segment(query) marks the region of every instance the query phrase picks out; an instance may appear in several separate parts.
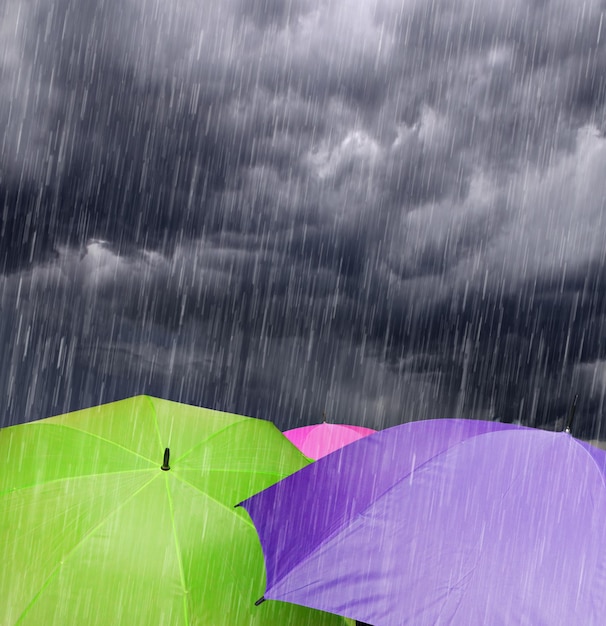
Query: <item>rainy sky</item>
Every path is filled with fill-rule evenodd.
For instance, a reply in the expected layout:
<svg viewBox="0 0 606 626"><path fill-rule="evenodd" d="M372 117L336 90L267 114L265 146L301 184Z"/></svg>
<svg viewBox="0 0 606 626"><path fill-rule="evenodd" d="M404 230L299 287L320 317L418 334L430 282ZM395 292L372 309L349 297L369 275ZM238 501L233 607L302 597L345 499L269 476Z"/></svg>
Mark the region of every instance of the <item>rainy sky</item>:
<svg viewBox="0 0 606 626"><path fill-rule="evenodd" d="M0 393L3 400L2 424L26 421L142 393L273 420L283 429L328 419L379 428L428 417L474 417L560 429L575 393L580 393L574 434L596 438L605 415L606 367L606 2L595 0L221 0L1 0L0 5Z"/></svg>

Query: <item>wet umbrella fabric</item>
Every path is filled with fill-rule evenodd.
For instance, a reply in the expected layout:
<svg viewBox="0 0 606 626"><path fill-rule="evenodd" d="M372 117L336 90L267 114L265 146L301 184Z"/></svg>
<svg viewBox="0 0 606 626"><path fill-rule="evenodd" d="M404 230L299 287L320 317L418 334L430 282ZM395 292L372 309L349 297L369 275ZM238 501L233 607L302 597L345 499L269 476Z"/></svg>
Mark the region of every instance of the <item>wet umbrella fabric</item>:
<svg viewBox="0 0 606 626"><path fill-rule="evenodd" d="M0 430L0 625L40 625L71 624L102 625L269 624L326 625L343 624L343 619L287 604L253 606L264 585L263 557L255 530L245 511L233 504L308 463L270 422L140 396L107 405Z"/></svg>
<svg viewBox="0 0 606 626"><path fill-rule="evenodd" d="M343 424L324 423L287 430L283 433L299 450L309 458L316 460L352 442L376 432L372 429L358 426Z"/></svg>
<svg viewBox="0 0 606 626"><path fill-rule="evenodd" d="M341 614L379 626L453 624L573 624L596 625L606 623L606 486L606 453L565 434L490 422L459 420L432 420L396 426L350 444L243 502L255 523L263 548L267 573L266 599L284 600Z"/></svg>

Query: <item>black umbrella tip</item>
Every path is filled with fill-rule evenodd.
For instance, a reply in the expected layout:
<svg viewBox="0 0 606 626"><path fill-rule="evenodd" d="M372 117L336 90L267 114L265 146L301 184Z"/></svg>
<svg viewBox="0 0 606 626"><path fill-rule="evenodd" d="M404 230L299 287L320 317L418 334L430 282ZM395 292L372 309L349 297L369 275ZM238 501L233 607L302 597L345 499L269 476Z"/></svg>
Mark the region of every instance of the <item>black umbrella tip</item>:
<svg viewBox="0 0 606 626"><path fill-rule="evenodd" d="M255 606L259 606L260 605L265 601L265 597L263 595L262 597L258 599L255 603Z"/></svg>
<svg viewBox="0 0 606 626"><path fill-rule="evenodd" d="M166 471L170 470L169 462L170 454L170 450L169 448L165 448L163 460L163 463L161 467L161 470Z"/></svg>
<svg viewBox="0 0 606 626"><path fill-rule="evenodd" d="M575 396L567 418L564 431L570 435L572 425L574 418L579 394L577 393Z"/></svg>

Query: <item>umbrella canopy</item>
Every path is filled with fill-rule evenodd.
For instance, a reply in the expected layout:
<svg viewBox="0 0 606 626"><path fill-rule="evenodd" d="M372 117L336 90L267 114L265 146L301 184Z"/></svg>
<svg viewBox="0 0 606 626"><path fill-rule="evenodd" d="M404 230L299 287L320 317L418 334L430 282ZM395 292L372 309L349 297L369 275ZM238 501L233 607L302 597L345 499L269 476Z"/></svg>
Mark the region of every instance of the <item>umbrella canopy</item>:
<svg viewBox="0 0 606 626"><path fill-rule="evenodd" d="M498 423L461 420L431 420L396 426L350 444L243 502L260 534L267 572L265 598L289 601L345 615L378 626L446 624L606 624L606 453L565 434Z"/></svg>
<svg viewBox="0 0 606 626"><path fill-rule="evenodd" d="M42 625L209 625L260 624L341 625L344 619L281 603L253 606L265 585L262 551L253 525L243 509L234 508L235 503L309 463L270 422L140 396L107 405L0 430L0 625Z"/></svg>
<svg viewBox="0 0 606 626"><path fill-rule="evenodd" d="M372 429L358 426L342 424L333 424L324 422L319 424L301 427L285 431L283 433L303 454L312 459L318 459L352 442L376 432Z"/></svg>

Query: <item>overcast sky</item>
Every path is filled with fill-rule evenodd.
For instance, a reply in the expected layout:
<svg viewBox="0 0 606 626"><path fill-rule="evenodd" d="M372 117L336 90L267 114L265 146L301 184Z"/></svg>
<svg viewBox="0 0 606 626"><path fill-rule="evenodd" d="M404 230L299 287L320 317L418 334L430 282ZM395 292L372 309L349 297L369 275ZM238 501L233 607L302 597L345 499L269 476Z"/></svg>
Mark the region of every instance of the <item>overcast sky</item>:
<svg viewBox="0 0 606 626"><path fill-rule="evenodd" d="M3 0L0 4L0 390L3 424L35 419L140 393L271 419L283 429L328 419L380 428L415 419L456 416L514 421L549 428L560 427L575 393L580 393L575 434L596 437L606 414L606 138L606 2L595 0L357 0L221 0Z"/></svg>

